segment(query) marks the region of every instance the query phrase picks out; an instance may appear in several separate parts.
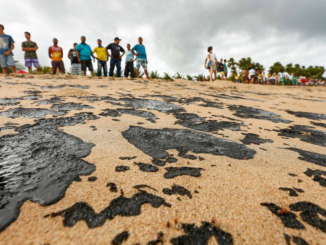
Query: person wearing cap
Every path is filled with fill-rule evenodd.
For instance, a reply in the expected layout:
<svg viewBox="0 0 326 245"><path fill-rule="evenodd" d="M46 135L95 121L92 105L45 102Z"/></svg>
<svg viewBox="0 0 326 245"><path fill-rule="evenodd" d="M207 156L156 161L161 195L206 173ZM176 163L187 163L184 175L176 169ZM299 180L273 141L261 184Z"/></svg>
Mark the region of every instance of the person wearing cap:
<svg viewBox="0 0 326 245"><path fill-rule="evenodd" d="M138 38L139 43L132 48L132 52L136 57L137 55L136 72L137 78L139 78L139 70L141 66L142 66L146 75L146 79L150 79L147 69L147 65L148 63L146 51L145 47L143 44L143 38L141 37Z"/></svg>
<svg viewBox="0 0 326 245"><path fill-rule="evenodd" d="M25 37L27 41L23 42L22 45L22 51L26 52L25 53L24 57L25 59L25 66L28 67L29 73L33 72L32 71L32 64L37 69L38 73L41 73L41 70L36 52L38 49L37 43L32 41L31 40L31 35L29 32L25 32Z"/></svg>
<svg viewBox="0 0 326 245"><path fill-rule="evenodd" d="M110 67L109 76L113 78L113 74L115 66L117 67L117 77L121 77L121 60L123 56L125 53L125 51L119 44L121 40L117 36L114 40L114 43L109 44L106 48L107 50L111 50L111 55L109 52L108 54L111 58L110 63ZM122 51L122 56L121 54Z"/></svg>
<svg viewBox="0 0 326 245"><path fill-rule="evenodd" d="M6 35L4 32L4 26L0 24L0 64L2 68L4 74L7 74L7 67L10 66L11 66L12 72L15 73L16 73L16 67L12 52L15 47L14 43L15 43L13 39L10 35Z"/></svg>
<svg viewBox="0 0 326 245"><path fill-rule="evenodd" d="M74 48L69 50L68 57L71 61L71 74L76 75L82 75L81 64L78 60L77 52L79 52L76 49L77 43L75 43L73 44Z"/></svg>

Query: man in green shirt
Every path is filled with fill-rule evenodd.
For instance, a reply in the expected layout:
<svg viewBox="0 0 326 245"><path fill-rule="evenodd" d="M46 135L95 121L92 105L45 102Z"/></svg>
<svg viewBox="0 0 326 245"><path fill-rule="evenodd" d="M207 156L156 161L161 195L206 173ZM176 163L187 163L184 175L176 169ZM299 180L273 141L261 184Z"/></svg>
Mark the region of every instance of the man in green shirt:
<svg viewBox="0 0 326 245"><path fill-rule="evenodd" d="M36 42L31 41L31 36L29 32L25 32L25 36L27 40L28 41L23 42L22 45L22 50L25 51L25 66L28 67L29 73L33 72L32 71L32 64L37 69L38 73L41 73L41 69L39 64L38 59L36 52L38 49Z"/></svg>

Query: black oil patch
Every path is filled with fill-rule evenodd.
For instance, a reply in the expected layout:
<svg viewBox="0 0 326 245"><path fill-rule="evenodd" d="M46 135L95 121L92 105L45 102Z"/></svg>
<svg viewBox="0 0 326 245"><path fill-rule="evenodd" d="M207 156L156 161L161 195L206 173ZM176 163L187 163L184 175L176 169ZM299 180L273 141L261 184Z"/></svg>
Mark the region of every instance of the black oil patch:
<svg viewBox="0 0 326 245"><path fill-rule="evenodd" d="M248 148L244 145L235 142L214 137L214 136L190 130L172 129L150 129L136 126L132 126L126 131L122 132L123 137L127 139L132 144L153 158L159 159L163 159L169 156L167 150L172 149L178 149L182 148L183 151L191 151L195 153L207 153L215 155L222 155L241 160L245 159L252 159L256 152L253 150Z"/></svg>
<svg viewBox="0 0 326 245"><path fill-rule="evenodd" d="M64 217L63 222L65 227L71 227L81 220L85 221L89 228L94 228L102 226L107 220L113 220L116 216L129 217L133 216L137 216L141 214L141 207L146 204L150 204L154 208L158 208L162 206L171 207L170 203L166 203L164 199L158 196L148 193L145 191L141 190L130 198L127 198L122 195L117 198L112 200L108 207L107 207L99 213L96 213L92 207L88 204L84 202L80 202L75 204L69 208L56 213L52 214L52 217L59 216Z"/></svg>
<svg viewBox="0 0 326 245"><path fill-rule="evenodd" d="M38 94L42 92L38 90L37 90L28 90L23 92L26 94Z"/></svg>
<svg viewBox="0 0 326 245"><path fill-rule="evenodd" d="M25 100L39 100L37 99L41 98L43 97L40 95L28 95L30 96L25 96L20 99Z"/></svg>
<svg viewBox="0 0 326 245"><path fill-rule="evenodd" d="M13 123L7 122L9 123L5 123L4 126L5 127L0 127L0 132L6 130L12 129L16 129L19 124L15 123Z"/></svg>
<svg viewBox="0 0 326 245"><path fill-rule="evenodd" d="M292 211L301 211L300 215L303 221L304 221L314 227L321 230L322 232L326 233L326 219L325 221L326 215L326 210L322 208L317 205L310 202L298 202L294 204L292 204L289 206ZM323 218L319 217L321 216L325 217Z"/></svg>
<svg viewBox="0 0 326 245"><path fill-rule="evenodd" d="M20 102L19 103L20 99L21 98L0 98L0 105L4 105L9 106L18 105Z"/></svg>
<svg viewBox="0 0 326 245"><path fill-rule="evenodd" d="M107 184L107 187L109 187L111 192L117 192L117 187L115 183L111 182Z"/></svg>
<svg viewBox="0 0 326 245"><path fill-rule="evenodd" d="M131 169L130 168L129 166L124 166L120 165L122 166L116 166L115 171L118 172L125 172Z"/></svg>
<svg viewBox="0 0 326 245"><path fill-rule="evenodd" d="M77 110L90 109L94 109L94 107L87 105L80 104L76 103L63 103L61 104L55 104L50 108L52 109L60 111L64 111Z"/></svg>
<svg viewBox="0 0 326 245"><path fill-rule="evenodd" d="M44 90L57 89L61 89L67 87L81 89L88 89L91 87L87 85L87 86L78 85L62 84L64 85L54 86L43 86L40 88Z"/></svg>
<svg viewBox="0 0 326 245"><path fill-rule="evenodd" d="M297 236L293 236L293 242L298 245L311 245L307 242L302 238Z"/></svg>
<svg viewBox="0 0 326 245"><path fill-rule="evenodd" d="M162 95L146 95L146 97L160 98L164 100L164 101L171 102L177 102L180 100L177 98L172 96Z"/></svg>
<svg viewBox="0 0 326 245"><path fill-rule="evenodd" d="M326 128L326 124L324 123L318 123L311 121L311 124L315 125L313 126L317 126L321 127Z"/></svg>
<svg viewBox="0 0 326 245"><path fill-rule="evenodd" d="M0 138L0 205L0 231L4 230L8 226L18 218L20 208L26 200L37 202L43 206L54 204L64 197L66 190L73 181L80 175L88 175L95 171L94 165L81 159L90 154L94 144L84 142L78 138L60 131L58 127L66 125L73 125L79 123L83 123L87 117L92 115L77 115L71 118L49 119L37 120L35 125L25 125L15 129L20 134L12 135L7 135Z"/></svg>
<svg viewBox="0 0 326 245"><path fill-rule="evenodd" d="M97 177L93 176L92 176L88 178L88 181L91 182L95 182L97 179Z"/></svg>
<svg viewBox="0 0 326 245"><path fill-rule="evenodd" d="M235 122L221 121L219 122L215 120L207 120L206 122L205 118L199 117L198 115L191 113L176 113L176 118L179 119L175 124L179 124L185 127L200 131L207 132L215 132L217 131L226 129L234 131L239 131L242 124Z"/></svg>
<svg viewBox="0 0 326 245"><path fill-rule="evenodd" d="M161 167L166 165L166 162L159 159L152 159L152 164L157 165L155 166L160 166Z"/></svg>
<svg viewBox="0 0 326 245"><path fill-rule="evenodd" d="M172 110L176 110L177 109L181 110L185 109L180 105L176 105L162 101L134 98L127 98L115 99L111 97L105 96L107 97L102 97L102 100L104 100L114 105L118 105L128 107L132 107L133 109L137 109L146 108L149 110L156 110L160 112L166 113ZM124 104L120 103L124 101Z"/></svg>
<svg viewBox="0 0 326 245"><path fill-rule="evenodd" d="M181 176L186 175L194 177L200 177L201 175L202 168L184 167L167 167L169 168L165 168L167 172L164 174L164 178L169 179L170 179Z"/></svg>
<svg viewBox="0 0 326 245"><path fill-rule="evenodd" d="M300 125L293 125L295 126L291 126L288 128L279 130L279 136L283 136L291 138L298 138L302 141L313 144L322 146L326 146L326 132L315 130L312 127Z"/></svg>
<svg viewBox="0 0 326 245"><path fill-rule="evenodd" d="M139 169L144 172L157 172L159 171L158 167L157 167L153 165L139 162L140 163L135 162L136 165L139 166Z"/></svg>
<svg viewBox="0 0 326 245"><path fill-rule="evenodd" d="M326 120L326 114L322 114L306 112L297 112L289 110L286 110L287 113L294 115L297 117L302 118L304 118L316 120Z"/></svg>
<svg viewBox="0 0 326 245"><path fill-rule="evenodd" d="M326 171L320 170L313 170L308 168L306 172L303 173L309 177L313 177L313 181L318 182L322 187L326 187ZM321 176L325 176L325 178L324 178Z"/></svg>
<svg viewBox="0 0 326 245"><path fill-rule="evenodd" d="M104 116L117 117L121 117L123 113L124 114L128 114L131 115L148 119L152 120L157 119L158 119L154 113L147 111L138 110L130 109L115 109L117 110L111 109L105 109L104 112L103 112L98 115Z"/></svg>
<svg viewBox="0 0 326 245"><path fill-rule="evenodd" d="M0 113L0 116L3 116L9 118L18 118L22 117L29 118L44 118L48 115L59 116L66 114L64 112L60 112L53 110L37 108L13 108L6 111Z"/></svg>
<svg viewBox="0 0 326 245"><path fill-rule="evenodd" d="M244 134L246 133L242 133L242 135L245 135L245 138L241 140L240 140L243 144L248 145L253 144L258 145L266 143L274 143L274 141L269 139L262 139L258 136L260 135L250 133Z"/></svg>
<svg viewBox="0 0 326 245"><path fill-rule="evenodd" d="M129 238L129 233L128 231L124 231L120 233L112 240L111 244L114 245L120 245Z"/></svg>
<svg viewBox="0 0 326 245"><path fill-rule="evenodd" d="M37 103L41 105L51 104L62 103L64 100L60 97L53 97L49 99L39 100Z"/></svg>
<svg viewBox="0 0 326 245"><path fill-rule="evenodd" d="M294 213L290 212L282 213L282 209L278 206L272 203L261 203L262 206L266 206L271 212L279 218L280 218L284 226L289 228L298 229L305 229L304 225L297 220L297 216Z"/></svg>
<svg viewBox="0 0 326 245"><path fill-rule="evenodd" d="M181 186L179 186L174 184L171 189L167 188L165 188L163 189L163 193L169 195L173 195L177 194L183 196L187 196L191 199L192 199L192 195L190 191L185 188Z"/></svg>
<svg viewBox="0 0 326 245"><path fill-rule="evenodd" d="M290 188L280 187L282 188L278 188L283 191L288 191L289 192L289 196L297 197L298 195L296 191L294 189Z"/></svg>
<svg viewBox="0 0 326 245"><path fill-rule="evenodd" d="M299 156L298 159L312 163L313 163L320 166L326 167L326 155L324 155L317 153L307 151L296 148L285 148L287 149L296 152L300 154L300 158Z"/></svg>
<svg viewBox="0 0 326 245"><path fill-rule="evenodd" d="M151 186L143 184L139 185L134 186L135 189L140 190L144 188L148 188L157 192L157 190L156 189L151 187Z"/></svg>
<svg viewBox="0 0 326 245"><path fill-rule="evenodd" d="M138 157L136 156L132 156L134 157L119 157L120 160L132 160Z"/></svg>
<svg viewBox="0 0 326 245"><path fill-rule="evenodd" d="M207 244L210 238L214 237L219 245L232 245L233 243L233 239L231 234L224 231L218 227L211 224L207 222L202 222L202 225L199 227L195 226L195 224L182 224L182 229L183 229L185 233L186 234L175 238L173 238L169 241L174 245L196 245Z"/></svg>
<svg viewBox="0 0 326 245"><path fill-rule="evenodd" d="M262 120L266 120L271 121L275 123L284 123L288 124L292 122L292 121L281 118L281 116L275 113L269 112L264 110L251 107L248 107L240 105L232 105L228 106L228 108L233 111L237 111L232 115L234 115L238 117L247 119L250 118Z"/></svg>

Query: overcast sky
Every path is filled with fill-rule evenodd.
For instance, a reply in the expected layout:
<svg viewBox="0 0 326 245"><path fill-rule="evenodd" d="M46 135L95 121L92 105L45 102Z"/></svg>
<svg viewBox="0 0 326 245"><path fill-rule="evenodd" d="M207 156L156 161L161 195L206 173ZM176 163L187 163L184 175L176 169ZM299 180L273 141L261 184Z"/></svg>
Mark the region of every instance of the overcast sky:
<svg viewBox="0 0 326 245"><path fill-rule="evenodd" d="M163 72L188 74L209 73L204 68L204 61L207 54L207 46L213 46L218 59L233 57L237 60L244 57L251 57L255 62L259 62L267 68L278 60L284 64L291 63L299 63L307 66L312 65L325 66L326 60L326 0L223 0L81 0L25 0L1 1L1 12L0 23L5 26L5 33L11 35L16 42L15 59L23 62L23 53L21 49L21 43L25 40L23 32L27 31L31 33L33 41L37 42L39 47L38 54L41 65L49 66L48 47L52 45L52 40L55 36L59 41L59 46L63 47L66 67L70 67L70 62L66 57L69 50L74 42L80 42L80 36L85 35L88 43L92 48L96 47L98 38L102 39L105 46L112 42L116 35L122 39L121 46L125 47L127 43L136 44L139 36L143 37L149 61L149 71L158 70L161 75Z"/></svg>

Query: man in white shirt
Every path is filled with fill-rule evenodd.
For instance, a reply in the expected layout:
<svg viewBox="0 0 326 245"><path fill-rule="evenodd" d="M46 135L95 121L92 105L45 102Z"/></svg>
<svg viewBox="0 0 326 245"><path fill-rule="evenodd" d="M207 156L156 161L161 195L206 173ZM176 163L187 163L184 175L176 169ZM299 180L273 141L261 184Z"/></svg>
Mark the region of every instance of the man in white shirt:
<svg viewBox="0 0 326 245"><path fill-rule="evenodd" d="M256 72L254 68L251 68L249 71L250 84L253 84L254 83L255 77Z"/></svg>

